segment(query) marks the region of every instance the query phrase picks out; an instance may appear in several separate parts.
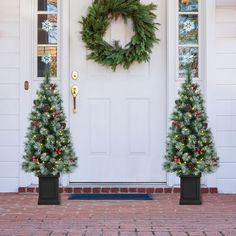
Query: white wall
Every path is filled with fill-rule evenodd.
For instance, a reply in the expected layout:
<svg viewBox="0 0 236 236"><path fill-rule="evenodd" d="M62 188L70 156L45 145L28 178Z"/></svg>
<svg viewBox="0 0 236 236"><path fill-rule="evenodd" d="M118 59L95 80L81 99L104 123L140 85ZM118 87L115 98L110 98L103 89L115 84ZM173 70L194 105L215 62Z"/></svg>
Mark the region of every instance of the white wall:
<svg viewBox="0 0 236 236"><path fill-rule="evenodd" d="M212 88L214 91L213 98L214 96L214 104L210 104L214 109L215 137L219 158L220 156L220 167L217 173L217 184L220 192L232 192L236 193L236 1L234 5L228 6L228 1L224 6L223 1L218 1L216 12L216 43L215 74L215 82Z"/></svg>
<svg viewBox="0 0 236 236"><path fill-rule="evenodd" d="M19 6L20 8L19 0L1 0L0 3L0 191L17 191L18 187L19 167L18 158L19 160L19 74L19 56L20 33L19 31L20 21Z"/></svg>

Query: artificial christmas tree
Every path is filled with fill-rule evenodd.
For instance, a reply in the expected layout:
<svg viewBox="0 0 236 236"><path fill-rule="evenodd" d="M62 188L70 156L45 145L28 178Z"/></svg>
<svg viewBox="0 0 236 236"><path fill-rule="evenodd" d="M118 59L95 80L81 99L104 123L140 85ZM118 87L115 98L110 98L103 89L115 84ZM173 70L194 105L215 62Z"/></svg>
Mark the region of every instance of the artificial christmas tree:
<svg viewBox="0 0 236 236"><path fill-rule="evenodd" d="M179 98L175 102L175 108L171 118L172 123L169 132L167 144L167 148L165 157L164 168L167 172L176 172L177 176L181 176L181 195L180 204L201 204L200 193L200 178L202 173L210 173L214 171L218 165L218 158L215 150L211 131L208 127L207 117L204 106L204 101L198 84L192 82L190 70L188 70L188 76L186 80L183 84L178 94Z"/></svg>
<svg viewBox="0 0 236 236"><path fill-rule="evenodd" d="M56 85L50 81L49 73L45 73L46 75L43 82L41 83L39 91L37 91L37 97L34 101L34 105L30 117L30 125L26 136L24 160L21 167L27 172L32 172L39 177L39 204L59 204L58 193L58 178L60 173L70 173L76 165L76 157L73 149L70 132L66 125L66 118L63 110L61 97ZM52 192L48 191L52 190Z"/></svg>

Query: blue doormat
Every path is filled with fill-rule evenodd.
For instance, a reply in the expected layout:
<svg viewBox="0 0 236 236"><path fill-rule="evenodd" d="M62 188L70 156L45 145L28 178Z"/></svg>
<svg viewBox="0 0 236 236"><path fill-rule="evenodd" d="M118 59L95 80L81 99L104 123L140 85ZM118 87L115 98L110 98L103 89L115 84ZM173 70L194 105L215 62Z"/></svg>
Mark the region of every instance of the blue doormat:
<svg viewBox="0 0 236 236"><path fill-rule="evenodd" d="M152 196L148 194L70 194L68 198L70 200L153 200Z"/></svg>

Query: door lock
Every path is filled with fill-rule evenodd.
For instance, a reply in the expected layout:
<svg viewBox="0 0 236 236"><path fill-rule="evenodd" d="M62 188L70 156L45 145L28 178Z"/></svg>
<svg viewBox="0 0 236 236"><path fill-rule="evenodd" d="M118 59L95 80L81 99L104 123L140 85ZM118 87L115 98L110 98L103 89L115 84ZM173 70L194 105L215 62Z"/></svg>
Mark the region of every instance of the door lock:
<svg viewBox="0 0 236 236"><path fill-rule="evenodd" d="M78 78L78 73L75 71L73 71L71 75L71 76L73 80L77 80Z"/></svg>

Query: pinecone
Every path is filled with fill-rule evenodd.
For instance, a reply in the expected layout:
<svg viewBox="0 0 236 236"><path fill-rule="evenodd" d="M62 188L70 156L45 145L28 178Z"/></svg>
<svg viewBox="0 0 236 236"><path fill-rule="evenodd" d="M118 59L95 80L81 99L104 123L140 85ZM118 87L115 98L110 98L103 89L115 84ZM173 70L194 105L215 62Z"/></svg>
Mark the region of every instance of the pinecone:
<svg viewBox="0 0 236 236"><path fill-rule="evenodd" d="M46 168L51 172L53 170L53 166L51 162L47 162L45 165Z"/></svg>
<svg viewBox="0 0 236 236"><path fill-rule="evenodd" d="M180 135L179 134L178 139L180 142L184 142L186 138L184 135Z"/></svg>
<svg viewBox="0 0 236 236"><path fill-rule="evenodd" d="M60 124L62 129L65 129L66 128L66 124L67 123L63 122L61 123Z"/></svg>
<svg viewBox="0 0 236 236"><path fill-rule="evenodd" d="M56 88L56 85L54 84L50 84L50 88L53 92Z"/></svg>
<svg viewBox="0 0 236 236"><path fill-rule="evenodd" d="M194 168L194 164L190 162L189 164L188 162L188 168L191 170L195 169Z"/></svg>
<svg viewBox="0 0 236 236"><path fill-rule="evenodd" d="M44 136L40 134L36 136L35 140L38 142L42 142L44 140Z"/></svg>
<svg viewBox="0 0 236 236"><path fill-rule="evenodd" d="M192 110L192 106L189 104L187 104L184 108L185 113L186 112L190 112Z"/></svg>
<svg viewBox="0 0 236 236"><path fill-rule="evenodd" d="M32 127L37 128L39 127L40 123L39 121L32 121L31 124Z"/></svg>
<svg viewBox="0 0 236 236"><path fill-rule="evenodd" d="M47 104L45 104L43 108L44 113L45 112L48 112L50 110L50 106Z"/></svg>

